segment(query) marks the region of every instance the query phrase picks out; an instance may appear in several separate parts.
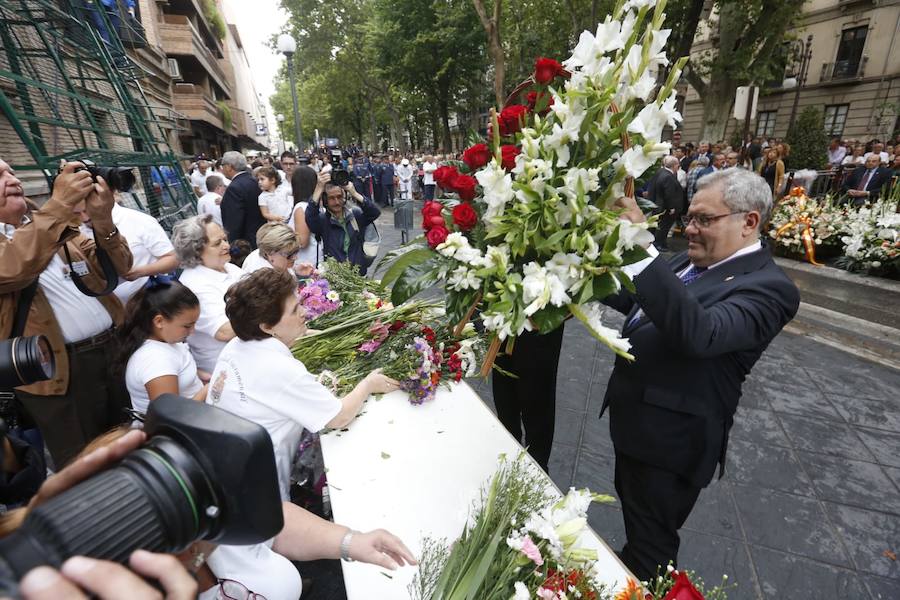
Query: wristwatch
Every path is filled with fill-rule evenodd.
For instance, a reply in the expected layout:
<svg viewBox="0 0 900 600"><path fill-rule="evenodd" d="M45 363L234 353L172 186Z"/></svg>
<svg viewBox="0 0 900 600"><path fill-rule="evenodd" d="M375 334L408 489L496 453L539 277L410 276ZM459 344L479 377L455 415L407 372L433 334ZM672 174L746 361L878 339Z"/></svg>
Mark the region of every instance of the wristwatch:
<svg viewBox="0 0 900 600"><path fill-rule="evenodd" d="M113 230L103 238L101 239L105 242L109 242L116 237L119 233L117 227L114 226Z"/></svg>
<svg viewBox="0 0 900 600"><path fill-rule="evenodd" d="M359 533L351 529L348 529L341 542L340 547L340 557L342 561L349 562L355 562L350 556L349 550L351 541L354 534Z"/></svg>

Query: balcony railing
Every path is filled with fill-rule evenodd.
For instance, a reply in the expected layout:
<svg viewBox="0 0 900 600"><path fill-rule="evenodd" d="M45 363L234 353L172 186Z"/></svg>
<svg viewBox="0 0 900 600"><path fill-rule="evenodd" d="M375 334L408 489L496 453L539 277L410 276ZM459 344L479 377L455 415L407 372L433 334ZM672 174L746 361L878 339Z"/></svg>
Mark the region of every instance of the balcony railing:
<svg viewBox="0 0 900 600"><path fill-rule="evenodd" d="M160 30L163 48L169 56L194 56L207 72L226 93L230 96L233 82L229 80L218 59L204 43L200 34L188 18L181 15L164 15L164 20L160 25Z"/></svg>
<svg viewBox="0 0 900 600"><path fill-rule="evenodd" d="M858 61L839 61L823 64L820 80L822 82L842 81L863 78L864 72L868 57L864 56Z"/></svg>
<svg viewBox="0 0 900 600"><path fill-rule="evenodd" d="M221 112L215 101L205 93L201 86L179 83L174 86L173 102L175 111L185 116L189 119L203 121L219 129L225 130Z"/></svg>

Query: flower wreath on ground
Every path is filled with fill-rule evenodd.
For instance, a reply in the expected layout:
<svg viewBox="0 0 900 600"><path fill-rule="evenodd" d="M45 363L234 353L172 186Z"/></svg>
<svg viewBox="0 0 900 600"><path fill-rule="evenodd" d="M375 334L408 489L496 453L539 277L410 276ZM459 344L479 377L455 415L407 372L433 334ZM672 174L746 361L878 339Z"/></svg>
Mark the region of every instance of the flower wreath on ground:
<svg viewBox="0 0 900 600"><path fill-rule="evenodd" d="M552 332L572 315L582 321L596 338L629 360L630 343L602 322L601 300L626 288L633 291L632 282L621 268L648 257L644 246L652 239L647 223L635 224L622 219L614 201L625 194L627 181L640 176L668 152L671 144L660 142L663 128L680 122L674 89L684 60L673 65L666 82L652 99L658 68L670 64L663 50L670 32L662 29L665 0L620 0L612 14L592 32L583 32L571 57L562 64L551 59L539 58L523 104L509 104L493 118L487 141L466 149L462 164L440 167L434 174L439 187L453 196L425 203L422 212L425 235L386 257L391 264L382 281L393 285L392 298L396 305L428 287L441 283L445 289L447 314L451 322L465 323L477 308L492 341L482 373L486 373L503 340L511 340L525 331Z"/></svg>
<svg viewBox="0 0 900 600"><path fill-rule="evenodd" d="M777 248L781 247L790 253L801 254L810 264L817 264L816 251L823 248L839 251L841 244L841 236L848 213L848 209L838 204L830 197L819 199L809 197L803 187L796 186L777 204L770 222L769 234Z"/></svg>

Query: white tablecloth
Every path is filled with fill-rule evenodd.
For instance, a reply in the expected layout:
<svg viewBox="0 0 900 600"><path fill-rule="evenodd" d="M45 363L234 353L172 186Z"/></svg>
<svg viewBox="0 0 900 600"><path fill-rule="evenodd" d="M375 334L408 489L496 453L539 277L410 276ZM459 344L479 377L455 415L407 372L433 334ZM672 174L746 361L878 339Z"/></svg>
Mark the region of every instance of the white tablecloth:
<svg viewBox="0 0 900 600"><path fill-rule="evenodd" d="M363 413L351 424L348 431L327 433L321 439L335 522L362 531L384 528L399 536L415 555L419 555L423 536L454 540L460 535L470 509L479 497L481 487L496 471L500 454L515 458L522 450L478 396L466 383L454 384L451 390L440 389L435 400L419 406L410 405L405 393L397 392L367 402ZM408 598L407 586L415 574L415 567L406 567L394 572L361 563L342 563L348 600L399 600ZM629 573L603 541L591 531L584 544L598 549L600 570L606 582L616 590L624 585ZM558 492L551 479L545 476L548 487ZM611 490L591 490L598 493L615 493Z"/></svg>

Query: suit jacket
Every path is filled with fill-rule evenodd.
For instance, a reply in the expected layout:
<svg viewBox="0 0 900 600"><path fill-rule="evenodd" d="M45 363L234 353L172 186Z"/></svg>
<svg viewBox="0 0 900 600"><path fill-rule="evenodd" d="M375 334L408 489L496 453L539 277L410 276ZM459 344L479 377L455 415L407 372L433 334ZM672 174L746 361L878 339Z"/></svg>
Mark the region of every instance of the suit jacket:
<svg viewBox="0 0 900 600"><path fill-rule="evenodd" d="M266 222L261 213L258 203L258 199L261 191L256 180L250 172L245 171L236 175L227 188L220 204L223 225L231 242L241 239L248 241L252 247L256 249L256 231Z"/></svg>
<svg viewBox="0 0 900 600"><path fill-rule="evenodd" d="M741 393L741 385L769 343L796 314L800 301L798 289L773 260L766 246L760 250L731 260L707 272L687 286L675 275L690 264L685 252L667 262L660 256L634 279L636 294L623 293L608 299L607 304L628 315L623 333L632 342L633 363L617 357L600 413L610 408L610 433L617 452L683 476L699 488L709 484L718 462L723 473L728 436ZM636 323L629 322L640 307L645 313Z"/></svg>
<svg viewBox="0 0 900 600"><path fill-rule="evenodd" d="M685 200L684 190L678 182L677 176L667 169L660 167L651 183L649 193L649 199L657 205L662 210L676 209L678 213L683 212Z"/></svg>
<svg viewBox="0 0 900 600"><path fill-rule="evenodd" d="M891 178L891 171L883 167L878 167L869 180L866 187L866 191L870 192L869 200L872 202L878 200L881 190ZM844 183L843 190L845 193L852 189L857 189L865 176L867 170L864 166L860 166L853 171Z"/></svg>

